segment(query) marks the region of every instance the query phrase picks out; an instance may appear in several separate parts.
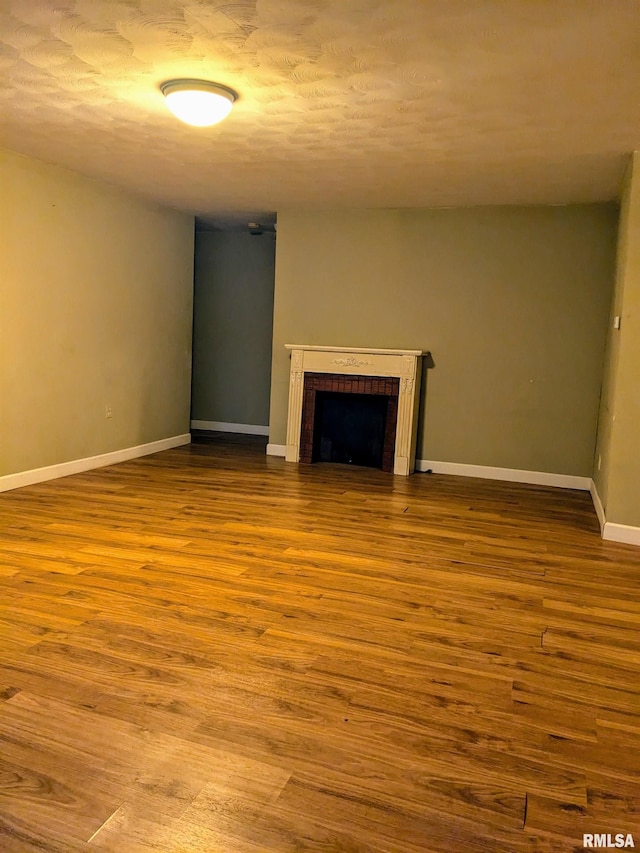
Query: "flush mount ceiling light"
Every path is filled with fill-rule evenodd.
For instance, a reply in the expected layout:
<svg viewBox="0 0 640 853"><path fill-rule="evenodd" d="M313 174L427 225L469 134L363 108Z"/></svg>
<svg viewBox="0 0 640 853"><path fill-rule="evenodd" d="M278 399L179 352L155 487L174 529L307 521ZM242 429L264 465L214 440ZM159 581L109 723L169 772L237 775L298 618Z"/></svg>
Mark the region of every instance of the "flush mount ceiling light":
<svg viewBox="0 0 640 853"><path fill-rule="evenodd" d="M193 126L204 127L215 124L223 120L230 112L233 104L237 98L237 94L232 90L224 86L207 81L186 79L168 81L162 84L160 88L166 100L167 106L174 115L182 121Z"/></svg>

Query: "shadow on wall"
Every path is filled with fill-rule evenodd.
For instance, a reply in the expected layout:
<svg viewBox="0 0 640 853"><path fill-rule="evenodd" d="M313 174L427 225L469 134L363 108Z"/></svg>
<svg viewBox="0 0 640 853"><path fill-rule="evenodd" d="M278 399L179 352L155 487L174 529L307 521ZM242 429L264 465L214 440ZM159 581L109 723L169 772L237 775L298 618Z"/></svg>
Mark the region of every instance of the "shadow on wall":
<svg viewBox="0 0 640 853"><path fill-rule="evenodd" d="M431 352L426 352L422 359L421 399L418 414L418 421L417 430L418 441L416 449L416 458L419 459L425 458L423 436L427 434L425 430L425 426L428 422L426 409L428 400L427 392L428 380L428 371L436 368L436 365Z"/></svg>

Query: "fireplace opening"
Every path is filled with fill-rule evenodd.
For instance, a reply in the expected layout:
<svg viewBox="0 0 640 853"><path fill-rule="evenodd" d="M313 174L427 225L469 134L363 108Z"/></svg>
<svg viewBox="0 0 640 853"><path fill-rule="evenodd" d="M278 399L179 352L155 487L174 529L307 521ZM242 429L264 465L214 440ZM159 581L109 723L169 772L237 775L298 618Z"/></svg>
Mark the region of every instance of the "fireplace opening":
<svg viewBox="0 0 640 853"><path fill-rule="evenodd" d="M330 462L378 468L382 469L386 422L389 397L384 395L319 391L316 394L313 441L312 462Z"/></svg>
<svg viewBox="0 0 640 853"><path fill-rule="evenodd" d="M384 377L306 372L304 377L299 462L306 463L327 461L380 468L384 471L393 472L398 412L399 379L395 377Z"/></svg>

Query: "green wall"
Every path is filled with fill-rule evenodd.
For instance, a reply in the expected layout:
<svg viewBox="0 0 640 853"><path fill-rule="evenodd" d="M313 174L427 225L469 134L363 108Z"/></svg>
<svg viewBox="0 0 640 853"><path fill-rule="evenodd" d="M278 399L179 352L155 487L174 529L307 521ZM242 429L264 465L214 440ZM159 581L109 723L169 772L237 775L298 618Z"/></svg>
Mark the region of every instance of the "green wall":
<svg viewBox="0 0 640 853"><path fill-rule="evenodd" d="M552 207L326 212L279 211L273 342L270 443L285 444L289 362L284 343L393 348L422 348L431 352L434 366L426 372L418 450L418 459L521 469L591 477L606 329L614 268L617 209L614 205Z"/></svg>
<svg viewBox="0 0 640 853"><path fill-rule="evenodd" d="M631 159L623 187L618 245L618 259L616 279L610 314L594 476L596 485L608 523L640 527L640 156L637 151ZM613 319L616 315L621 318L620 330L614 329Z"/></svg>
<svg viewBox="0 0 640 853"><path fill-rule="evenodd" d="M192 420L259 426L268 426L274 279L275 243L272 232L257 236L239 232L201 232L196 235L194 313Z"/></svg>
<svg viewBox="0 0 640 853"><path fill-rule="evenodd" d="M0 153L0 382L0 476L98 455L188 433L189 429L193 258L193 218L146 203L97 181L6 151ZM105 418L106 405L111 407L112 418Z"/></svg>

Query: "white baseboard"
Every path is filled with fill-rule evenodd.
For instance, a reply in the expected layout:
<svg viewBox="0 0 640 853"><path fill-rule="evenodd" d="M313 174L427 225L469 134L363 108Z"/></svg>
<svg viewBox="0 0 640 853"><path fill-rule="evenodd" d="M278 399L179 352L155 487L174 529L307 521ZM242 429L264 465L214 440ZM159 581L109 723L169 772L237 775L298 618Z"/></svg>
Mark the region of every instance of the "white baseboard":
<svg viewBox="0 0 640 853"><path fill-rule="evenodd" d="M266 453L268 455L282 457L286 457L286 445L271 444L267 444Z"/></svg>
<svg viewBox="0 0 640 853"><path fill-rule="evenodd" d="M99 455L8 475L0 476L0 492L8 491L13 489L70 475L114 464L187 444L191 442L191 435L188 433Z"/></svg>
<svg viewBox="0 0 640 853"><path fill-rule="evenodd" d="M603 529L602 538L609 541L633 545L640 546L640 527L637 527L615 523L605 522Z"/></svg>
<svg viewBox="0 0 640 853"><path fill-rule="evenodd" d="M596 486L595 481L591 480L590 492L598 520L600 525L601 533L604 533L606 521L604 509Z"/></svg>
<svg viewBox="0 0 640 853"><path fill-rule="evenodd" d="M253 435L269 436L269 427L261 425L253 425L233 423L208 421L204 420L192 420L190 424L192 429Z"/></svg>
<svg viewBox="0 0 640 853"><path fill-rule="evenodd" d="M568 475L503 468L456 463L439 462L423 460L416 460L416 470L422 472L429 470L435 473L500 480L538 485L545 485L589 491L592 483L591 478ZM286 453L286 445L268 444L266 452L269 455L285 457Z"/></svg>
<svg viewBox="0 0 640 853"><path fill-rule="evenodd" d="M589 491L592 482L590 478L577 476L533 471L466 464L421 460L416 460L416 470L422 472L430 470L434 473L491 479L530 484L535 485L541 485Z"/></svg>
<svg viewBox="0 0 640 853"><path fill-rule="evenodd" d="M609 522L606 521L606 514L595 483L592 479L590 490L591 495L600 526L602 538L608 541L612 541L625 544L640 545L640 527L633 526Z"/></svg>
<svg viewBox="0 0 640 853"><path fill-rule="evenodd" d="M473 477L581 490L590 492L601 529L602 539L640 546L640 527L635 527L607 522L602 504L593 480L587 477L484 466L457 463L433 462L425 460L416 460L416 470L423 472L430 470L436 473ZM266 450L267 455L285 457L286 445L268 444Z"/></svg>

